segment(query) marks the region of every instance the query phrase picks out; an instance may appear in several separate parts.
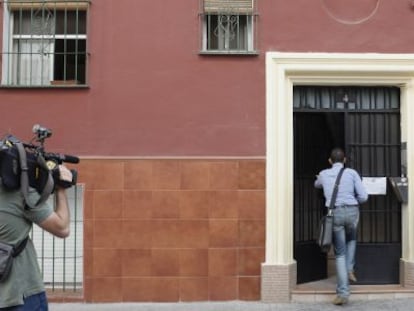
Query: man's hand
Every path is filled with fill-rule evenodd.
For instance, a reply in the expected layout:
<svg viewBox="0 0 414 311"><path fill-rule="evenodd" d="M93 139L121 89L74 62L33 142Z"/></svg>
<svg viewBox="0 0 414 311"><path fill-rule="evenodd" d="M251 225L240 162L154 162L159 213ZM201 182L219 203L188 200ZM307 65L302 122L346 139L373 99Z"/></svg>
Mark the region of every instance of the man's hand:
<svg viewBox="0 0 414 311"><path fill-rule="evenodd" d="M71 171L63 165L59 165L59 179L66 182L72 182L72 178L73 178Z"/></svg>

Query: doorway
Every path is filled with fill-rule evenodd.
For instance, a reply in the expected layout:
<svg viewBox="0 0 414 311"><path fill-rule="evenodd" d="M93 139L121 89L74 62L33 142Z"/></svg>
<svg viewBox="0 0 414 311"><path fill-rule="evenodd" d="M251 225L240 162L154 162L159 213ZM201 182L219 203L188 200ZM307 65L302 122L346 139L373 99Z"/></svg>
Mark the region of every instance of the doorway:
<svg viewBox="0 0 414 311"><path fill-rule="evenodd" d="M312 186L316 175L319 171L330 166L327 162L331 148L342 147L347 155L347 166L355 169L364 177L380 177L401 176L401 149L399 99L399 89L395 87L365 87L345 86L339 87L295 86L293 91L294 165L294 257L297 263L297 284L326 278L328 274L328 262L326 254L320 252L315 240L318 230L319 220L325 211L323 193ZM389 188L385 195L370 196L369 201L361 207L361 211L356 260L356 270L359 284L399 284L399 263L401 256L401 207Z"/></svg>

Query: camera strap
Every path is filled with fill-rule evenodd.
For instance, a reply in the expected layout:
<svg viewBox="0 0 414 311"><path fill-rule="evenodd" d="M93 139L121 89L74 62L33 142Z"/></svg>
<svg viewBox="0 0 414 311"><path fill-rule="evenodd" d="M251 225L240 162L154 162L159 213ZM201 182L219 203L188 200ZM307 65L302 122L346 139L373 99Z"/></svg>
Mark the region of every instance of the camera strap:
<svg viewBox="0 0 414 311"><path fill-rule="evenodd" d="M14 247L13 248L13 257L16 257L23 251L27 244L29 238L29 234L25 239L20 242Z"/></svg>
<svg viewBox="0 0 414 311"><path fill-rule="evenodd" d="M38 200L34 205L29 202L28 197L29 182L27 161L26 152L22 143L20 142L15 142L19 155L20 166L21 170L20 186L26 205L30 208L34 208L39 206L44 203L52 192L54 187L54 182L52 177L50 173L48 175L48 179L44 188ZM37 155L38 163L43 167L47 168L45 161L41 155Z"/></svg>

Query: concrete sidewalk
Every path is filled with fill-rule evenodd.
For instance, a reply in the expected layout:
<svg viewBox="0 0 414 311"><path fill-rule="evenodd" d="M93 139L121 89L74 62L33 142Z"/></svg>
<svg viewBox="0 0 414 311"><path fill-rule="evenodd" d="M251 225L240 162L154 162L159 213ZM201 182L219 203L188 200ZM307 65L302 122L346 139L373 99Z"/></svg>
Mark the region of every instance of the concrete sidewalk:
<svg viewBox="0 0 414 311"><path fill-rule="evenodd" d="M50 303L50 311L137 311L335 311L339 310L354 311L414 311L414 298L409 299L393 299L357 301L351 301L346 305L342 307L332 305L330 302L323 302L276 304L267 304L259 302L242 302L238 301L226 302L211 302L189 303L124 303L96 304L62 303Z"/></svg>

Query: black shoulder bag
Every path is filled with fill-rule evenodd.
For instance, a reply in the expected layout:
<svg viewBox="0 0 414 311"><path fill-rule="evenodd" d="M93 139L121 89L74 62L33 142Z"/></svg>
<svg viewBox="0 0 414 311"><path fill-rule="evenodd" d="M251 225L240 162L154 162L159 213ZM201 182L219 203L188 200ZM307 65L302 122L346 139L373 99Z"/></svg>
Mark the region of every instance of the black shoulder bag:
<svg viewBox="0 0 414 311"><path fill-rule="evenodd" d="M6 280L9 275L12 266L13 260L16 257L22 252L26 245L29 237L28 235L24 240L21 241L18 245L14 247L11 245L1 242L0 243L0 283Z"/></svg>
<svg viewBox="0 0 414 311"><path fill-rule="evenodd" d="M334 187L327 215L326 215L321 219L318 240L317 238L317 243L321 249L322 252L329 252L332 244L333 226L333 210L335 206L336 197L337 197L339 183L345 168L343 167L338 174Z"/></svg>

